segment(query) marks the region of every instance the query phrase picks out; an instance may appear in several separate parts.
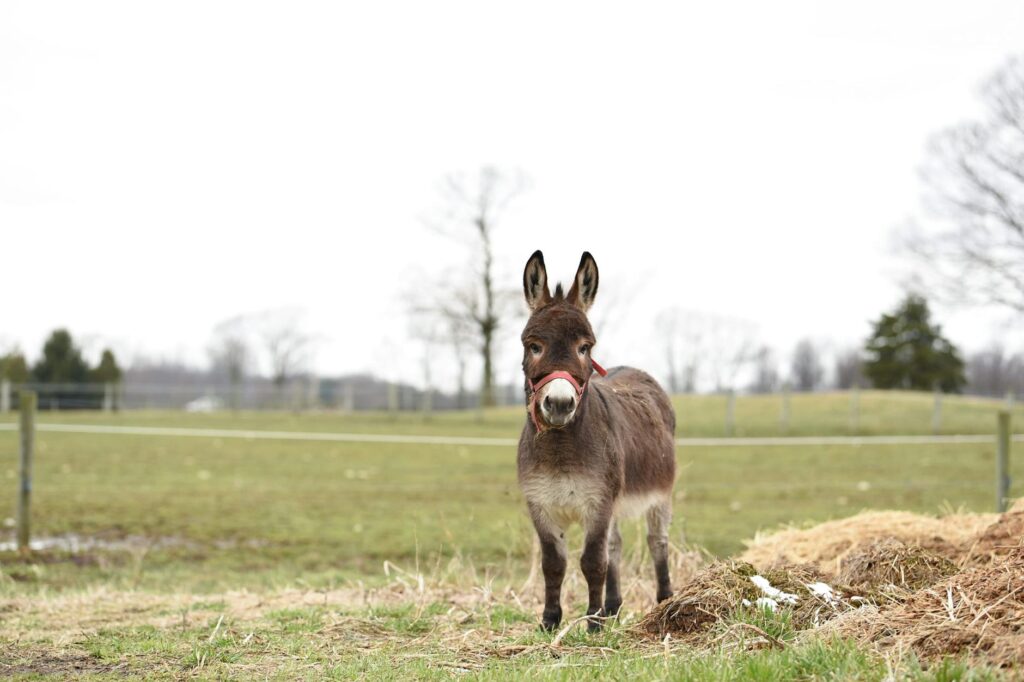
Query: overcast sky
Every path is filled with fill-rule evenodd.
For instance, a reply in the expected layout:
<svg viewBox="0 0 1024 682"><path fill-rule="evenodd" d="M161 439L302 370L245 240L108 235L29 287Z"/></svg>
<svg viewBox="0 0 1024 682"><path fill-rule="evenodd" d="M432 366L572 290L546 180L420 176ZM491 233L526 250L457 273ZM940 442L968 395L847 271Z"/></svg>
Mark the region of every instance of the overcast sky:
<svg viewBox="0 0 1024 682"><path fill-rule="evenodd" d="M67 325L96 354L105 342L127 354L205 362L210 330L224 317L283 306L303 308L308 329L320 336L314 367L325 374L371 369L387 376L414 376L421 349L408 339L402 293L450 265L466 263L466 250L425 228L421 217L438 208L437 183L448 173L493 164L528 172L531 184L497 231L500 272L507 287L520 287L522 266L534 249L544 249L551 279L570 279L583 249L592 251L601 269L601 296L626 291L635 297L610 320L595 355L607 365L636 364L659 370L651 323L659 310L681 306L756 322L760 338L786 352L807 334L838 348L861 342L869 320L898 300L901 265L892 255L892 231L920 210L922 184L917 175L930 134L978 113L978 84L1012 52L1024 48L1024 5L1018 2L700 3L461 3L35 2L0 4L0 262L4 284L0 344L18 344L34 358L49 329ZM1002 315L942 311L940 316L954 340L972 349L1005 332ZM514 377L519 328L507 328L502 382Z"/></svg>

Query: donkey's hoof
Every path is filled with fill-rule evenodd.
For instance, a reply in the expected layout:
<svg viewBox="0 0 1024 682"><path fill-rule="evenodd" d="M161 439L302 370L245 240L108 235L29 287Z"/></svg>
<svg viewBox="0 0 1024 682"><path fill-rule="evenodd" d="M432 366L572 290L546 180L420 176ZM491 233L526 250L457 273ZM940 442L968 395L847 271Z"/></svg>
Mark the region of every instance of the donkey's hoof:
<svg viewBox="0 0 1024 682"><path fill-rule="evenodd" d="M667 590L659 590L657 594L657 602L660 603L672 597L673 593L670 588Z"/></svg>
<svg viewBox="0 0 1024 682"><path fill-rule="evenodd" d="M587 614L587 622L588 632L593 633L598 632L603 628L605 612L599 608L596 612Z"/></svg>
<svg viewBox="0 0 1024 682"><path fill-rule="evenodd" d="M555 631L558 627L561 621L554 621L542 620L539 627L541 631L550 633Z"/></svg>
<svg viewBox="0 0 1024 682"><path fill-rule="evenodd" d="M557 612L545 612L543 615L540 627L541 630L547 632L552 632L556 630L560 624L561 620L561 611Z"/></svg>
<svg viewBox="0 0 1024 682"><path fill-rule="evenodd" d="M622 601L620 600L618 601L611 601L605 603L604 612L607 616L613 618L617 617L621 609Z"/></svg>

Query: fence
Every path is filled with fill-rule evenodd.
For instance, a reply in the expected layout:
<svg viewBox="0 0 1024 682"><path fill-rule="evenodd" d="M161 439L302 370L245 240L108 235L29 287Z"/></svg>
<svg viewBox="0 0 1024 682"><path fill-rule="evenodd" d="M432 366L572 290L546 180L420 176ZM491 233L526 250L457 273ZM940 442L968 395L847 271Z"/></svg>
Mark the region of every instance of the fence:
<svg viewBox="0 0 1024 682"><path fill-rule="evenodd" d="M850 390L846 392L751 394L724 393L675 395L679 436L767 436L991 433L991 416L997 409L1007 409L1024 421L1024 404L1015 403L1011 395L1006 401L923 393ZM147 383L128 381L118 384L12 384L0 381L0 414L17 408L19 390L31 390L38 394L39 410L181 410L197 412L232 410L270 410L351 412L368 411L426 414L467 409L482 418L479 392L454 393L422 390L410 384L387 382L367 376L344 379L298 378L280 386L263 379L236 385L215 382ZM496 389L497 406L523 406L522 386L503 385Z"/></svg>
<svg viewBox="0 0 1024 682"><path fill-rule="evenodd" d="M288 410L399 411L437 411L480 408L480 392L449 393L437 390L426 391L409 384L370 380L355 381L323 380L312 377L304 377L279 385L264 381L233 385L218 383L151 384L134 382L65 384L59 383L33 383L15 384L0 381L0 414L17 409L19 391L30 390L38 395L39 409L47 411L76 410L165 409L205 412L234 409L239 410L284 409ZM497 406L522 403L522 388L510 385L495 387Z"/></svg>

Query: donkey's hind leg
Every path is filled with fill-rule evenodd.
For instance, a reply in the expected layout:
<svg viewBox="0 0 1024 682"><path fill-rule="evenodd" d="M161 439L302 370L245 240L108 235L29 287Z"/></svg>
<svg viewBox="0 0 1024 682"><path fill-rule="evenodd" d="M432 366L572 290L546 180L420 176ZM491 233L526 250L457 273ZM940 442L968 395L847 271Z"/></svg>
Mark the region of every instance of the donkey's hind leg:
<svg viewBox="0 0 1024 682"><path fill-rule="evenodd" d="M622 540L617 521L613 519L609 529L608 542L608 566L606 576L605 603L604 610L606 616L611 617L617 616L622 603L619 582L619 575L622 550Z"/></svg>
<svg viewBox="0 0 1024 682"><path fill-rule="evenodd" d="M663 601L672 595L672 590L668 562L668 535L672 513L671 498L667 497L648 509L646 513L647 527L647 541L654 565L657 581L657 602Z"/></svg>

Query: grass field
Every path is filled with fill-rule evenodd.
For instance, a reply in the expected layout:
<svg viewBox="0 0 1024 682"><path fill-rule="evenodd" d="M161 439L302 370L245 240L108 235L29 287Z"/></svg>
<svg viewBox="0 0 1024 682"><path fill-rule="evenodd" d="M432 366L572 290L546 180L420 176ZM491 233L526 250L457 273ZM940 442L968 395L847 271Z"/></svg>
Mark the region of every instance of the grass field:
<svg viewBox="0 0 1024 682"><path fill-rule="evenodd" d="M463 670L484 678L513 676L590 677L598 669L613 677L778 678L798 669L806 679L841 669L868 679L883 677L890 662L840 642L795 643L783 650L710 660L677 649L637 644L622 629L650 599L646 583L637 582L622 625L594 638L572 631L553 649L550 635L535 633L536 590L520 590L530 568L531 532L515 482L513 448L475 446L341 443L56 433L38 433L33 520L36 537L73 537L85 546L77 552L49 549L27 559L0 552L0 667L22 675L75 671L101 676L148 672L177 676L446 676ZM994 444L680 448L673 542L692 543L719 555L732 554L758 530L849 515L867 507L929 512L952 507L991 511L994 493ZM515 437L524 417L520 407L488 412L423 416L253 413L200 415L142 412L116 414L40 413L39 422ZM922 434L932 432L933 396L864 392L860 396L860 434ZM788 435L837 435L850 432L849 394L793 395ZM942 433L992 433L1000 402L948 397L942 407ZM679 398L680 436L721 435L724 425L724 397ZM737 435L779 435L779 397L739 398L736 407ZM13 510L16 485L16 434L0 431L0 510ZM646 576L641 528L633 523L623 531L634 574ZM959 669L919 671L913 661L902 661L900 670L912 676L954 680ZM1014 465L1015 481L1024 475L1024 466Z"/></svg>

